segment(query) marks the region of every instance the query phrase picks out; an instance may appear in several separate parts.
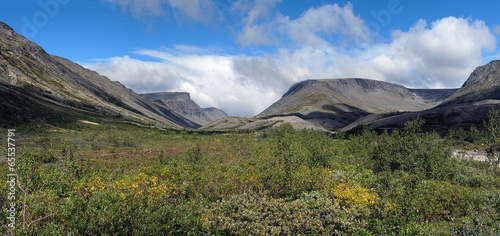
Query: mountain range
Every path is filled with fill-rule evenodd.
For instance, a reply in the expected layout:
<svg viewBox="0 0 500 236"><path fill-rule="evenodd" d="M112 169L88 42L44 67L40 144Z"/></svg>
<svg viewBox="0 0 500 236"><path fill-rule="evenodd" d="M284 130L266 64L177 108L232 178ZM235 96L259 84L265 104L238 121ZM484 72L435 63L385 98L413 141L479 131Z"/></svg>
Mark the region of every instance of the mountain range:
<svg viewBox="0 0 500 236"><path fill-rule="evenodd" d="M107 119L124 121L161 127L177 129L184 127L192 129L209 130L256 130L288 123L299 129L306 128L326 132L337 129L348 130L360 125L372 128L386 128L401 127L408 121L420 117L426 120L427 126L441 126L474 124L482 122L486 118L488 110L500 108L500 61L494 61L475 69L460 89L410 89L397 84L374 80L357 78L310 80L300 82L294 85L276 102L256 116L248 118L230 117L222 110L215 108L202 108L193 101L187 92L168 92L139 94L119 83L61 57L48 54L40 46L18 34L6 24L0 22L0 122L5 125L33 122L52 123Z"/></svg>
<svg viewBox="0 0 500 236"><path fill-rule="evenodd" d="M303 81L294 85L276 102L252 119L226 120L219 120L203 128L212 129L256 129L288 123L294 125L296 129L308 128L322 131L340 129L347 131L362 125L371 129L394 128L399 128L404 126L406 122L419 118L426 120L426 127L433 128L456 126L480 125L487 117L488 112L493 109L500 109L500 61L497 60L476 68L460 89L410 89L400 85L375 80L354 78L346 79L312 80Z"/></svg>
<svg viewBox="0 0 500 236"><path fill-rule="evenodd" d="M11 27L0 21L0 98L1 120L5 123L12 123L37 120L38 121L58 122L86 118L123 118L132 122L147 124L170 128L196 128L227 114L210 109L198 111L200 107L186 96L181 97L175 102L185 99L182 110L175 110L176 106L167 107L155 101L151 101L120 84L83 67L66 59L48 54L38 45L18 34ZM196 114L189 114L189 111L199 112ZM202 119L194 119L198 114Z"/></svg>
<svg viewBox="0 0 500 236"><path fill-rule="evenodd" d="M480 125L487 117L488 112L493 109L500 109L500 61L496 60L475 69L462 86L454 93L435 107L421 111L390 115L381 116L373 115L368 116L363 119L342 128L347 130L361 124L366 124L371 128L384 128L399 127L403 126L405 122L416 119L418 116L426 121L426 125L430 127L465 125Z"/></svg>

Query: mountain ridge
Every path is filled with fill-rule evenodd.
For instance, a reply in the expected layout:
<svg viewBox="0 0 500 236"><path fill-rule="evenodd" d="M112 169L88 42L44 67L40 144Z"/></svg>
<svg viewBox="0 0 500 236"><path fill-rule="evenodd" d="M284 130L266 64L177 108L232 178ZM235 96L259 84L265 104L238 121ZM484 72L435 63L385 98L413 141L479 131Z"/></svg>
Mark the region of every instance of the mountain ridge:
<svg viewBox="0 0 500 236"><path fill-rule="evenodd" d="M375 117L367 118L362 122L359 121L346 127L345 130L364 123L370 128L381 128L402 127L406 122L420 117L426 121L426 125L430 127L465 125L482 125L482 122L488 119L487 114L493 109L500 109L500 61L492 61L485 65L477 67L470 75L459 90L436 107L422 111L403 114L388 115L387 117L379 118Z"/></svg>
<svg viewBox="0 0 500 236"><path fill-rule="evenodd" d="M7 24L0 22L0 75L1 93L5 95L0 104L3 115L0 119L11 122L18 120L31 121L38 120L42 122L49 117L56 117L60 120L70 115L76 120L82 113L83 109L89 118L94 116L121 117L131 121L146 124L150 124L162 127L178 129L184 126L184 122L179 122L179 117L172 112L156 105L118 82L112 81L108 78L61 57L48 54L42 47L18 34ZM16 101L22 100L27 102L17 102L18 106L31 108L23 113L16 108Z"/></svg>
<svg viewBox="0 0 500 236"><path fill-rule="evenodd" d="M468 79L464 83L461 88L448 99L441 104L441 106L445 106L451 104L462 104L471 102L475 102L483 100L492 99L500 99L500 60L494 60L487 64L482 66L477 67L470 75Z"/></svg>

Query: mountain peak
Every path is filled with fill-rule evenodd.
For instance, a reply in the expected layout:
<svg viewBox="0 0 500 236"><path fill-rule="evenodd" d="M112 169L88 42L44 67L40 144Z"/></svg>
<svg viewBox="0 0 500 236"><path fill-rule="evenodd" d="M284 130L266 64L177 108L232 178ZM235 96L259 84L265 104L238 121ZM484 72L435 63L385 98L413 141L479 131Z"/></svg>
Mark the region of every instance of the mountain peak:
<svg viewBox="0 0 500 236"><path fill-rule="evenodd" d="M441 106L452 104L456 104L471 103L489 99L493 99L500 100L500 60L495 60L483 66L477 67L471 74L467 80L457 92L443 103Z"/></svg>
<svg viewBox="0 0 500 236"><path fill-rule="evenodd" d="M493 74L498 74L500 70L500 60L495 60L485 65L477 67L472 73L468 79L463 85L462 87L464 87L480 82L483 80L487 79L488 75Z"/></svg>
<svg viewBox="0 0 500 236"><path fill-rule="evenodd" d="M285 97L292 95L297 92L301 90L303 88L319 82L319 80L306 80L297 83L291 86L289 90L282 96Z"/></svg>

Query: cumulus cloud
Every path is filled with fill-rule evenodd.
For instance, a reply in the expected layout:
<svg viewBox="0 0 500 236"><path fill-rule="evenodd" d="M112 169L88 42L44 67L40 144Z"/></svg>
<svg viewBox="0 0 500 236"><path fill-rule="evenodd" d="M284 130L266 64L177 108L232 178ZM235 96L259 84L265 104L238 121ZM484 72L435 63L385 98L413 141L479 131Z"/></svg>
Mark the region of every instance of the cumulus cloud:
<svg viewBox="0 0 500 236"><path fill-rule="evenodd" d="M408 32L396 31L392 34L393 41L387 48L386 52L375 57L371 60L374 62L381 61L378 64L381 68L393 66L402 69L408 79L399 78L396 76L387 76L387 80L405 84L409 86L428 87L458 87L463 82L475 67L485 63L482 56L484 52L493 52L496 47L496 38L482 21L474 21L464 18L447 17L433 22L429 27L426 21L421 20L412 27ZM386 68L393 71L394 69Z"/></svg>
<svg viewBox="0 0 500 236"><path fill-rule="evenodd" d="M359 39L363 38L365 40L369 39L370 31L365 25L364 21L353 13L353 7L350 3L340 8L338 4L330 5L324 5L318 8L312 8L304 12L298 19L292 20L288 20L285 24L286 32L291 39L297 42L306 44L310 46L325 46L331 42L330 38L338 37L337 43L347 43L353 45L360 42Z"/></svg>
<svg viewBox="0 0 500 236"><path fill-rule="evenodd" d="M236 8L238 11L243 12L245 16L242 21L243 26L237 37L237 41L241 46L258 45L266 45L277 44L277 38L274 37L274 32L278 27L281 15L275 15L275 11L272 11L281 0L255 0L255 2L247 1L238 1Z"/></svg>
<svg viewBox="0 0 500 236"><path fill-rule="evenodd" d="M160 62L144 61L133 59L128 56L112 58L106 61L86 66L90 69L95 70L113 80L118 80L138 93L160 92L167 91L182 91L189 92L193 100L203 107L214 107L223 108L228 114L243 116L252 116L257 114L282 95L288 86L301 80L290 75L275 63L269 63L274 59L254 58L238 56L203 55L187 54L172 56L171 49L161 51L144 49L136 52L139 54L153 57L161 60ZM259 75L259 69L263 74Z"/></svg>
<svg viewBox="0 0 500 236"><path fill-rule="evenodd" d="M292 51L282 51L275 57L281 60L288 60L289 68L300 69L307 72L307 77L314 78L362 77L398 83L409 87L428 88L459 87L465 80L475 67L485 63L482 55L486 52L493 52L496 47L496 38L484 22L463 18L448 17L433 22L429 25L426 21L422 20L418 22L407 31L394 31L390 43L373 43L368 47L354 52L347 52L342 48L325 40L325 46L319 48L311 46L306 43L301 47Z"/></svg>
<svg viewBox="0 0 500 236"><path fill-rule="evenodd" d="M292 19L277 12L270 12L279 1L275 0L261 0L256 2L253 8L248 12L247 16L243 21L244 25L241 31L238 35L238 43L244 46L255 45L278 45L290 40L294 43L317 47L323 47L330 43L333 38L339 44L361 46L368 44L371 38L372 33L366 26L364 21L353 13L353 5L349 3L342 7L337 4L327 4L317 8L313 8L309 9L303 13L296 19Z"/></svg>
<svg viewBox="0 0 500 236"><path fill-rule="evenodd" d="M177 45L159 50L143 49L135 52L140 55L155 58L157 61L141 61L128 56L111 58L87 67L118 81L138 92L183 91L189 92L193 100L204 107L213 106L223 109L230 115L251 116L258 114L282 96L292 84L307 79L340 78L366 78L392 82L415 88L430 88L459 87L467 78L474 68L488 62L484 59L490 53L495 54L497 40L494 34L495 29L491 29L482 21L465 18L448 17L429 23L424 20L419 21L406 31L393 31L390 38L383 42L377 42L376 37L368 30L364 21L353 13L353 7L350 3L342 7L335 4L308 9L294 20L275 11L275 7L279 0L262 0L250 1L240 0L234 6L244 13L241 27L236 39L240 45L275 45L276 50L263 56L231 55L224 54L223 50L215 48L203 48L187 45Z"/></svg>

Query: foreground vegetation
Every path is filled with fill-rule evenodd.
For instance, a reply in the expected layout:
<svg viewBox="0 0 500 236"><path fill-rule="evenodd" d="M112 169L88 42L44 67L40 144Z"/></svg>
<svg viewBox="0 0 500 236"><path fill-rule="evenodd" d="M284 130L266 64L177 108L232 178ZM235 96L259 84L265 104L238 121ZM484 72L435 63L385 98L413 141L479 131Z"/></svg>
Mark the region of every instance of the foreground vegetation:
<svg viewBox="0 0 500 236"><path fill-rule="evenodd" d="M8 228L7 167L5 158L1 160L0 177L3 183L0 187L0 233L18 235L300 235L500 235L500 170L495 148L500 138L500 120L497 113L491 112L489 121L483 128L453 129L444 135L422 131L423 120L410 121L404 129L378 133L369 130L347 137L340 133L335 137L309 131L296 131L287 124L277 129L250 133L232 133L218 134L181 131L167 131L121 123L94 124L78 122L60 127L27 125L16 127L18 187L16 193L16 230ZM453 147L482 149L488 151L490 163L457 160L450 158ZM2 145L1 153L6 153L6 140Z"/></svg>

